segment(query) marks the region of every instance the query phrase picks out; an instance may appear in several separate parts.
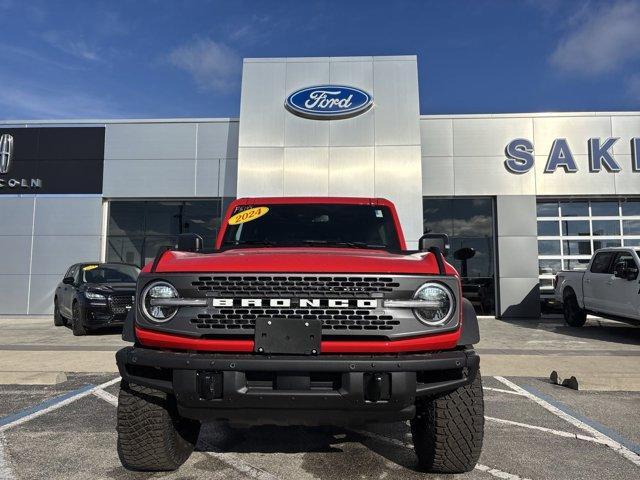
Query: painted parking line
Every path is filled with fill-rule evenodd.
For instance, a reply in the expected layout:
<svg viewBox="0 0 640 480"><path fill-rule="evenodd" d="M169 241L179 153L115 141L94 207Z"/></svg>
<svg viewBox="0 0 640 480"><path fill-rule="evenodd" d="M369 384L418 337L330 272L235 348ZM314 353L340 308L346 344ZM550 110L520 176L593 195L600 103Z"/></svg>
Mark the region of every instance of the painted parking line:
<svg viewBox="0 0 640 480"><path fill-rule="evenodd" d="M524 396L520 393L512 390L501 389L499 388L487 387L483 386L483 390L488 391L503 393L505 393L520 396Z"/></svg>
<svg viewBox="0 0 640 480"><path fill-rule="evenodd" d="M29 421L40 416L67 405L87 396L98 390L103 389L120 381L120 377L116 378L97 386L90 384L57 397L45 401L41 403L23 410L19 412L0 418L0 432L4 431Z"/></svg>
<svg viewBox="0 0 640 480"><path fill-rule="evenodd" d="M486 420L496 423L526 428L543 432L566 438L572 438L579 440L606 445L606 442L597 438L585 435L577 434L570 432L553 429L509 420L486 416L485 417Z"/></svg>
<svg viewBox="0 0 640 480"><path fill-rule="evenodd" d="M118 398L110 393L102 389L98 389L94 391L93 390L93 395L106 401L112 405L117 407L118 403Z"/></svg>
<svg viewBox="0 0 640 480"><path fill-rule="evenodd" d="M392 438L364 430L358 430L348 429L352 432L362 436L367 437L394 445L403 448L409 449L413 451L413 445L394 438ZM475 470L481 471L499 479L508 480L532 480L525 477L520 477L520 476L481 464L476 464Z"/></svg>
<svg viewBox="0 0 640 480"><path fill-rule="evenodd" d="M640 447L623 438L615 432L594 421L580 415L570 409L567 406L529 386L525 387L521 387L513 382L497 375L494 378L512 389L521 393L531 400L555 415L575 426L587 432L602 443L618 453L640 468Z"/></svg>

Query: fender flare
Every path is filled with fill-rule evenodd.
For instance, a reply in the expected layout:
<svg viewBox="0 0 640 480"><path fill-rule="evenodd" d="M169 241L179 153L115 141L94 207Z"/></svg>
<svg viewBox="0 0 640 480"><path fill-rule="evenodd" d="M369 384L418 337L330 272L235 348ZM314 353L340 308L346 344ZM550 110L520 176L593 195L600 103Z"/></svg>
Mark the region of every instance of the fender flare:
<svg viewBox="0 0 640 480"><path fill-rule="evenodd" d="M479 326L475 310L471 302L467 298L462 298L462 317L461 334L458 341L458 345L462 346L478 344L480 340Z"/></svg>
<svg viewBox="0 0 640 480"><path fill-rule="evenodd" d="M136 342L135 327L135 313L134 311L135 305L128 313L123 325L122 333L122 337L123 341L135 343Z"/></svg>
<svg viewBox="0 0 640 480"><path fill-rule="evenodd" d="M578 295L575 289L572 285L565 285L562 289L562 304L564 304L565 298L566 297L571 295L575 296L577 303L580 308L584 308L584 298Z"/></svg>

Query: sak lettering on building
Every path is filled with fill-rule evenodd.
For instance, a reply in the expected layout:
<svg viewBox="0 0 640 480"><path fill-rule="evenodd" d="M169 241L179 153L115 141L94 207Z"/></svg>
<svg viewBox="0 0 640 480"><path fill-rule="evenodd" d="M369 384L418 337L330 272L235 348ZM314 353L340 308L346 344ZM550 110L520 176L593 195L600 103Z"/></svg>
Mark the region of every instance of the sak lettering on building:
<svg viewBox="0 0 640 480"><path fill-rule="evenodd" d="M598 138L591 138L587 140L589 156L589 171L595 173L604 170L611 173L616 173L622 171L622 165L615 158L612 151L613 146L620 140L617 136L604 139ZM509 142L505 148L506 159L504 163L507 170L513 173L520 174L530 171L535 164L534 142L523 138L518 138ZM574 173L579 170L568 141L564 138L559 138L554 140L547 157L544 173L553 173L560 168L567 173ZM640 172L640 136L630 139L631 155L631 163L630 167L633 172Z"/></svg>

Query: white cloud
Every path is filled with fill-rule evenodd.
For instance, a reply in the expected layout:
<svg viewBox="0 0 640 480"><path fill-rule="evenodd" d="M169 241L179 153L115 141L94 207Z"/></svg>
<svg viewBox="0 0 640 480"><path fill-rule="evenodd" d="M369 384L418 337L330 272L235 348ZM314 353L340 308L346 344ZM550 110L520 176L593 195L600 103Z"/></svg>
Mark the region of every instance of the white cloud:
<svg viewBox="0 0 640 480"><path fill-rule="evenodd" d="M589 76L593 76L610 72L619 68L628 62L640 58L640 2L619 1L612 4L602 4L597 8L587 10L589 16L581 14L579 19L573 18L570 23L569 31L560 41L550 58L550 63L563 72Z"/></svg>
<svg viewBox="0 0 640 480"><path fill-rule="evenodd" d="M97 49L91 46L82 38L68 38L69 36L56 31L47 31L42 36L45 41L56 48L68 54L81 59L92 61L98 61L100 58Z"/></svg>
<svg viewBox="0 0 640 480"><path fill-rule="evenodd" d="M192 43L175 48L168 55L169 62L175 66L191 74L196 83L203 89L221 91L232 85L237 84L237 78L241 69L241 57L236 51L220 42L216 42L210 39L198 39Z"/></svg>
<svg viewBox="0 0 640 480"><path fill-rule="evenodd" d="M103 118L119 116L121 112L105 98L93 96L68 90L61 89L40 88L34 85L26 86L14 86L19 83L6 78L0 78L3 87L0 91L0 109L7 118L11 117L25 119L88 118Z"/></svg>
<svg viewBox="0 0 640 480"><path fill-rule="evenodd" d="M55 59L50 55L45 56L32 49L11 45L5 44L0 47L0 58L4 58L8 61L19 62L31 68L37 67L38 69L49 68L55 68L74 71L86 70L86 67L75 64L59 61Z"/></svg>
<svg viewBox="0 0 640 480"><path fill-rule="evenodd" d="M228 36L234 43L240 42L244 44L255 44L266 41L271 35L273 29L281 29L285 20L281 19L274 21L270 16L253 14L250 18L245 20L242 24L230 29Z"/></svg>

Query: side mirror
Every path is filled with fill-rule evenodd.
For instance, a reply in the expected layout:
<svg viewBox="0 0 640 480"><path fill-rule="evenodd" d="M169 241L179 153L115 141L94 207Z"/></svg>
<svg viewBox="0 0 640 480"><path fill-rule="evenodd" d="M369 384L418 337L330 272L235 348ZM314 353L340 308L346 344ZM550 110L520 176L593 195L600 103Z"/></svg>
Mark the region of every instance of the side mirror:
<svg viewBox="0 0 640 480"><path fill-rule="evenodd" d="M621 263L617 263L614 267L614 276L618 278L624 278L625 274L626 266L624 262L619 262Z"/></svg>
<svg viewBox="0 0 640 480"><path fill-rule="evenodd" d="M62 281L63 284L70 285L74 285L75 281L74 282L74 277L70 277L72 276L68 277L64 277Z"/></svg>
<svg viewBox="0 0 640 480"><path fill-rule="evenodd" d="M638 268L632 266L628 266L626 262L618 262L614 267L614 277L625 279L630 281L635 280L638 276Z"/></svg>
<svg viewBox="0 0 640 480"><path fill-rule="evenodd" d="M201 236L197 234L193 233L187 233L178 235L177 246L177 251L200 252L203 247L203 240Z"/></svg>
<svg viewBox="0 0 640 480"><path fill-rule="evenodd" d="M463 261L468 260L474 257L476 253L475 249L470 247L464 247L459 249L454 252L454 258L457 260Z"/></svg>
<svg viewBox="0 0 640 480"><path fill-rule="evenodd" d="M446 257L450 249L449 238L447 234L431 233L427 233L422 236L419 240L418 244L419 250L424 252L429 251L430 248L435 247L439 248L442 254Z"/></svg>

